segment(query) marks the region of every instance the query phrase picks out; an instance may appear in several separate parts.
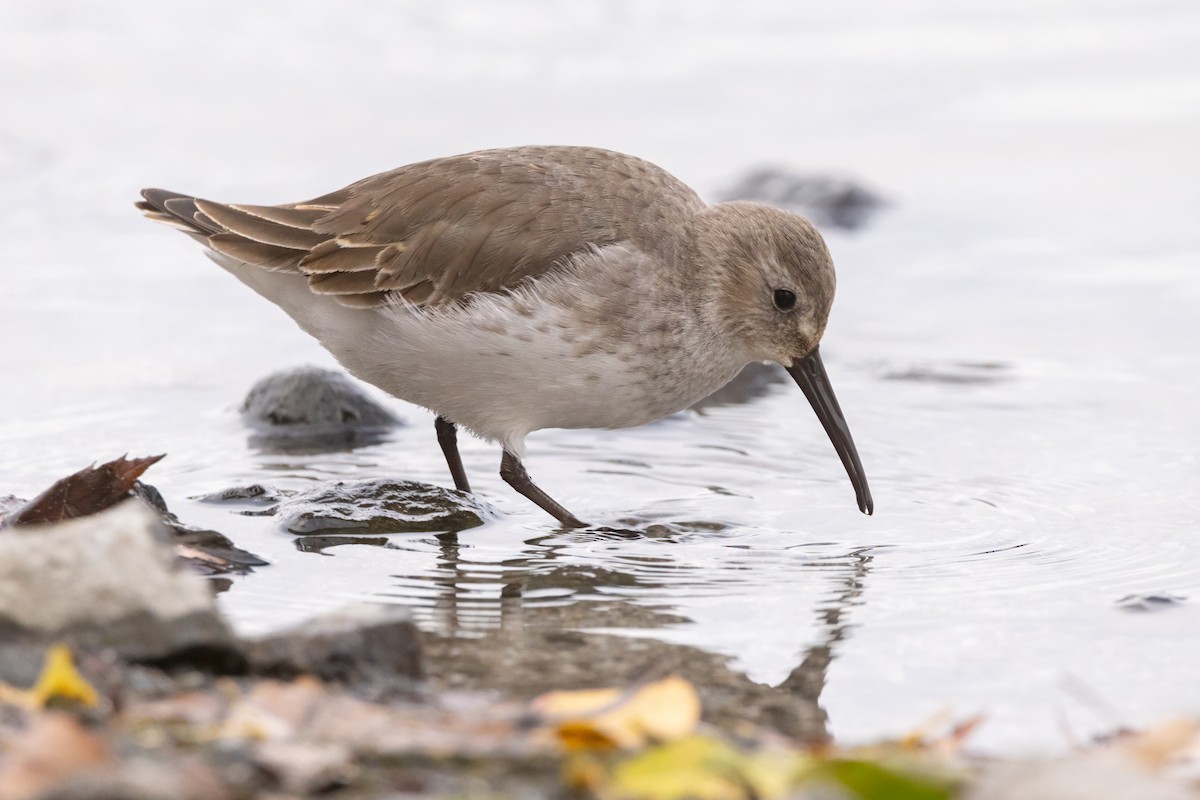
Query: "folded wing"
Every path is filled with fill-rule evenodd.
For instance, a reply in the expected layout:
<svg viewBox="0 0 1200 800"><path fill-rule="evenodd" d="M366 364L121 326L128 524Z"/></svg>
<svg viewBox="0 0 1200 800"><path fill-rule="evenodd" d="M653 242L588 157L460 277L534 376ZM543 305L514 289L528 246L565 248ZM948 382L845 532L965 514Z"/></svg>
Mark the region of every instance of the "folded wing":
<svg viewBox="0 0 1200 800"><path fill-rule="evenodd" d="M414 164L368 178L340 190L306 202L276 206L223 204L157 189L145 189L139 207L152 219L173 225L221 255L252 265L306 275L312 292L331 295L346 305L371 307L401 298L420 307L452 303L474 292L500 292L551 271L579 250L627 241L651 255L668 261L682 257L691 218L705 206L692 190L661 169L637 158L591 148L527 147L473 153Z"/></svg>

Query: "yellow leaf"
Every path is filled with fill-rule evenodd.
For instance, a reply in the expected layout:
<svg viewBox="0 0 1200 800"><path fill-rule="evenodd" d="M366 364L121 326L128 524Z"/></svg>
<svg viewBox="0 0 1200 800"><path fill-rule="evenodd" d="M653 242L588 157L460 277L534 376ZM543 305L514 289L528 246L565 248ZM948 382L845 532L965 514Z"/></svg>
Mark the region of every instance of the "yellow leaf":
<svg viewBox="0 0 1200 800"><path fill-rule="evenodd" d="M619 763L613 770L611 781L600 796L633 800L708 800L746 798L766 799L785 796L807 759L798 753L778 752L744 753L715 738L692 736L653 749Z"/></svg>
<svg viewBox="0 0 1200 800"><path fill-rule="evenodd" d="M99 701L98 693L77 670L73 661L69 648L64 645L54 645L48 650L42 671L35 685L29 692L29 698L35 706L44 707L54 700L65 700L69 702L75 702L87 707L95 707Z"/></svg>
<svg viewBox="0 0 1200 800"><path fill-rule="evenodd" d="M650 743L670 741L687 735L695 729L700 717L700 700L691 684L678 675L628 690L610 689L552 692L535 699L533 710L553 729L559 740L568 750L604 750L637 748Z"/></svg>

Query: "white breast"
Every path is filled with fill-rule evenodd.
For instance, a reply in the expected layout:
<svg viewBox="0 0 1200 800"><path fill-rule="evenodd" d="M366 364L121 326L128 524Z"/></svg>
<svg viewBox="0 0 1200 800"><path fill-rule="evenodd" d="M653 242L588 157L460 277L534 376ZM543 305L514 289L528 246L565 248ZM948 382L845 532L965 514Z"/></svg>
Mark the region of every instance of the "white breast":
<svg viewBox="0 0 1200 800"><path fill-rule="evenodd" d="M586 255L576 269L543 279L513 293L478 298L465 306L430 310L398 305L374 309L351 309L309 291L302 277L223 263L226 268L288 312L304 329L317 338L351 373L404 400L427 408L522 456L525 435L543 428L616 428L643 424L684 408L728 382L747 362L742 354L701 329L678 297L646 283L644 269L632 269L629 260L644 257L618 246Z"/></svg>

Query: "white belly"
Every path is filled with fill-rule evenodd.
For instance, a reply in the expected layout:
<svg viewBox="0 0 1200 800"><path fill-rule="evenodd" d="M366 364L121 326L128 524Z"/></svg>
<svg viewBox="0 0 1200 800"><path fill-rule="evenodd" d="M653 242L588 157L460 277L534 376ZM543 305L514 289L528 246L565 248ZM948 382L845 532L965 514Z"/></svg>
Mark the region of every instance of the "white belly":
<svg viewBox="0 0 1200 800"><path fill-rule="evenodd" d="M667 336L658 341L613 341L601 330L582 330L570 310L548 302L534 308L532 314L522 313L508 297L449 313L424 311L399 307L383 310L368 342L325 343L351 372L398 397L430 409L484 437L499 441L519 454L525 435L543 428L613 428L640 425L683 409L726 383L745 365L732 359L696 358L679 336Z"/></svg>
<svg viewBox="0 0 1200 800"><path fill-rule="evenodd" d="M497 441L520 457L526 434L544 428L613 428L639 425L681 410L727 383L747 363L744 355L730 348L714 348L712 337L698 334L687 315L662 318L663 305L619 297L607 287L585 286L557 280L538 285L537 290L492 296L463 307L429 310L399 305L374 309L345 308L330 297L312 294L303 276L273 272L217 259L230 272L285 310L356 376L399 398L431 410L485 438Z"/></svg>

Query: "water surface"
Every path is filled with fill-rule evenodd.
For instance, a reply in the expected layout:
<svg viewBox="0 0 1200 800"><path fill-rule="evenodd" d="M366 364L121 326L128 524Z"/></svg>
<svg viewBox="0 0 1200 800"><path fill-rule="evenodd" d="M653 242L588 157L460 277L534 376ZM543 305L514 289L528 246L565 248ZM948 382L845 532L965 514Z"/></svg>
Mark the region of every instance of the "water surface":
<svg viewBox="0 0 1200 800"><path fill-rule="evenodd" d="M837 4L575 3L551 11L538 3L388 4L348 17L322 5L209 1L204 6L7 2L0 15L0 229L5 297L0 432L0 491L29 495L78 466L124 453L169 453L149 476L184 520L220 529L272 562L222 595L223 607L246 632L266 631L355 599L405 603L428 631L460 637L566 629L695 647L764 686L783 686L802 664L818 662L816 695L834 735L850 741L902 731L945 707L990 715L977 743L1007 752L1067 745L1062 719L1077 735L1199 710L1200 616L1200 225L1200 11L1190 2ZM389 442L338 455L280 456L254 451L235 409L252 382L279 367L333 362L281 314L207 262L186 239L141 221L130 205L138 187L157 184L231 200L293 201L403 162L481 147L539 142L595 144L645 155L713 197L745 170L765 163L856 176L892 203L858 234L828 232L839 271L839 295L823 351L875 492L876 516L860 516L841 466L798 388L779 382L753 401L684 413L639 429L611 432L547 431L531 436L527 466L541 485L580 516L617 531L561 531L499 480L497 448L469 439L462 449L473 484L503 515L450 541L424 535L307 551L269 521L190 499L241 482L302 489L324 480L388 476L449 484L429 413L387 400L408 423ZM1146 614L1126 597L1180 598Z"/></svg>

